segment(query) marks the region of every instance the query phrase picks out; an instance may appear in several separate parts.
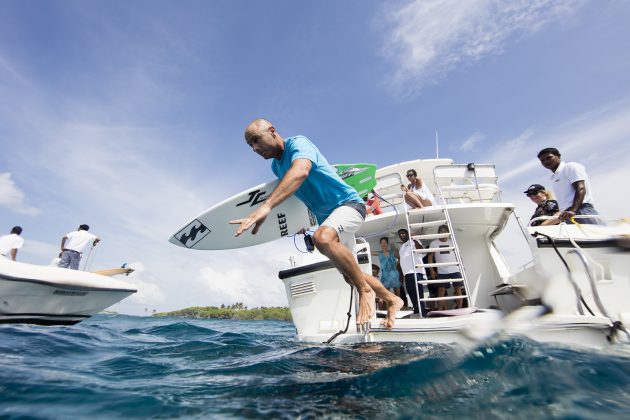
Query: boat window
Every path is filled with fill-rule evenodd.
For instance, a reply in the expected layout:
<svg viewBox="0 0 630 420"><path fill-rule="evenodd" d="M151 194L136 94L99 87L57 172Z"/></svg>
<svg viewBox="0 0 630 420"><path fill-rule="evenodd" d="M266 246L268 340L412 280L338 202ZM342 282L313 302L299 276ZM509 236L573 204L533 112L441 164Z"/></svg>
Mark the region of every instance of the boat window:
<svg viewBox="0 0 630 420"><path fill-rule="evenodd" d="M509 268L511 273L513 274L522 270L533 263L533 255L529 244L519 225L515 216L511 215L504 229L494 240L495 245L502 255Z"/></svg>

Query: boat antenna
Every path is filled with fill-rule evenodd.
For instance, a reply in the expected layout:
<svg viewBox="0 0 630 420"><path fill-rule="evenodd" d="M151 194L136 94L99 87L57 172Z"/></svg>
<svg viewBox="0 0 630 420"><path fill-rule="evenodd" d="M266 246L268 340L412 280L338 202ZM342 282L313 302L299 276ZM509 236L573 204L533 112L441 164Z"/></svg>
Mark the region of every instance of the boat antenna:
<svg viewBox="0 0 630 420"><path fill-rule="evenodd" d="M438 132L436 129L435 136L436 156L436 159L439 159L439 143L438 136Z"/></svg>

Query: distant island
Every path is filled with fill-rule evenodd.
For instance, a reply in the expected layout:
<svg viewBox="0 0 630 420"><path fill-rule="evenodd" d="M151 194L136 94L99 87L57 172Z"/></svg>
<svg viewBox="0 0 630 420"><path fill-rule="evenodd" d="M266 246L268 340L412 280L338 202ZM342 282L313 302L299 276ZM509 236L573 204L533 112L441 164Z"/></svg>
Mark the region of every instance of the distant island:
<svg viewBox="0 0 630 420"><path fill-rule="evenodd" d="M154 313L152 316L156 317L173 316L192 318L236 319L237 320L277 320L290 321L292 320L290 312L287 307L262 307L249 309L241 303L237 303L228 306L222 305L219 307L214 306L198 307L192 307L169 312Z"/></svg>

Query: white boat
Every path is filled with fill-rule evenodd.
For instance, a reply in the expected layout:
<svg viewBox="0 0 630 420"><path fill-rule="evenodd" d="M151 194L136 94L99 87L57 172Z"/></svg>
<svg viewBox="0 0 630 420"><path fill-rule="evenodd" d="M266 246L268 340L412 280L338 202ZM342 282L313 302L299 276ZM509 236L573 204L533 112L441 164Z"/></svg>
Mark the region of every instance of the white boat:
<svg viewBox="0 0 630 420"><path fill-rule="evenodd" d="M0 323L22 323L46 325L71 325L80 322L122 300L137 291L135 286L112 277L95 273L48 266L42 266L13 261L0 255Z"/></svg>
<svg viewBox="0 0 630 420"><path fill-rule="evenodd" d="M401 311L393 329L383 328L377 315L363 328L356 325L357 296L327 259L316 251L296 265L278 274L284 284L298 340L308 342L356 343L390 341L431 342L470 345L495 334L520 334L544 342L557 342L599 347L616 342L628 342L629 336L623 325L630 322L630 249L625 242L630 234L630 224L624 221L600 225L558 225L526 228L516 214L514 205L502 202L494 166L475 164L456 165L448 158L410 161L378 169L376 191L390 203L382 203L383 214L368 217L359 232L355 249L362 271L371 273L371 249L378 249L378 239L384 235L395 241L397 229L407 228L413 238L422 242L425 248L436 238L438 225L448 224L457 261L464 278L464 297L468 308L429 313L426 317ZM402 200L399 187L407 170L413 168L437 197L438 205L408 211ZM531 251L533 261L517 269L511 269L496 243L512 217L520 228L520 239ZM425 303L442 299L452 304L456 297L430 298L426 295L420 298ZM432 266L424 262L415 269Z"/></svg>

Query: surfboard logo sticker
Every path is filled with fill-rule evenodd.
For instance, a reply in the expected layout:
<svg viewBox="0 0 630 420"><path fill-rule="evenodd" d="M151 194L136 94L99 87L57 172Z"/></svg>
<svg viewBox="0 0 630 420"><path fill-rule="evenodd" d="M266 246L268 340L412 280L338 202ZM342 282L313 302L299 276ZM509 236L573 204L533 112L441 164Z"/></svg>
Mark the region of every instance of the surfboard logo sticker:
<svg viewBox="0 0 630 420"><path fill-rule="evenodd" d="M288 232L287 219L285 214L283 213L277 213L277 216L280 233L281 237L288 236Z"/></svg>
<svg viewBox="0 0 630 420"><path fill-rule="evenodd" d="M196 219L190 223L179 231L174 236L182 245L188 248L192 247L200 241L212 231L197 219Z"/></svg>
<svg viewBox="0 0 630 420"><path fill-rule="evenodd" d="M349 168L342 171L338 174L341 178L343 180L352 176L360 174L368 170L368 168L361 168L351 167L353 168Z"/></svg>
<svg viewBox="0 0 630 420"><path fill-rule="evenodd" d="M252 207L259 204L264 202L267 198L267 196L265 196L266 192L267 191L263 190L257 189L259 190L255 190L248 193L248 198L244 201L237 204L236 203L236 207L247 204L251 203L249 207Z"/></svg>

